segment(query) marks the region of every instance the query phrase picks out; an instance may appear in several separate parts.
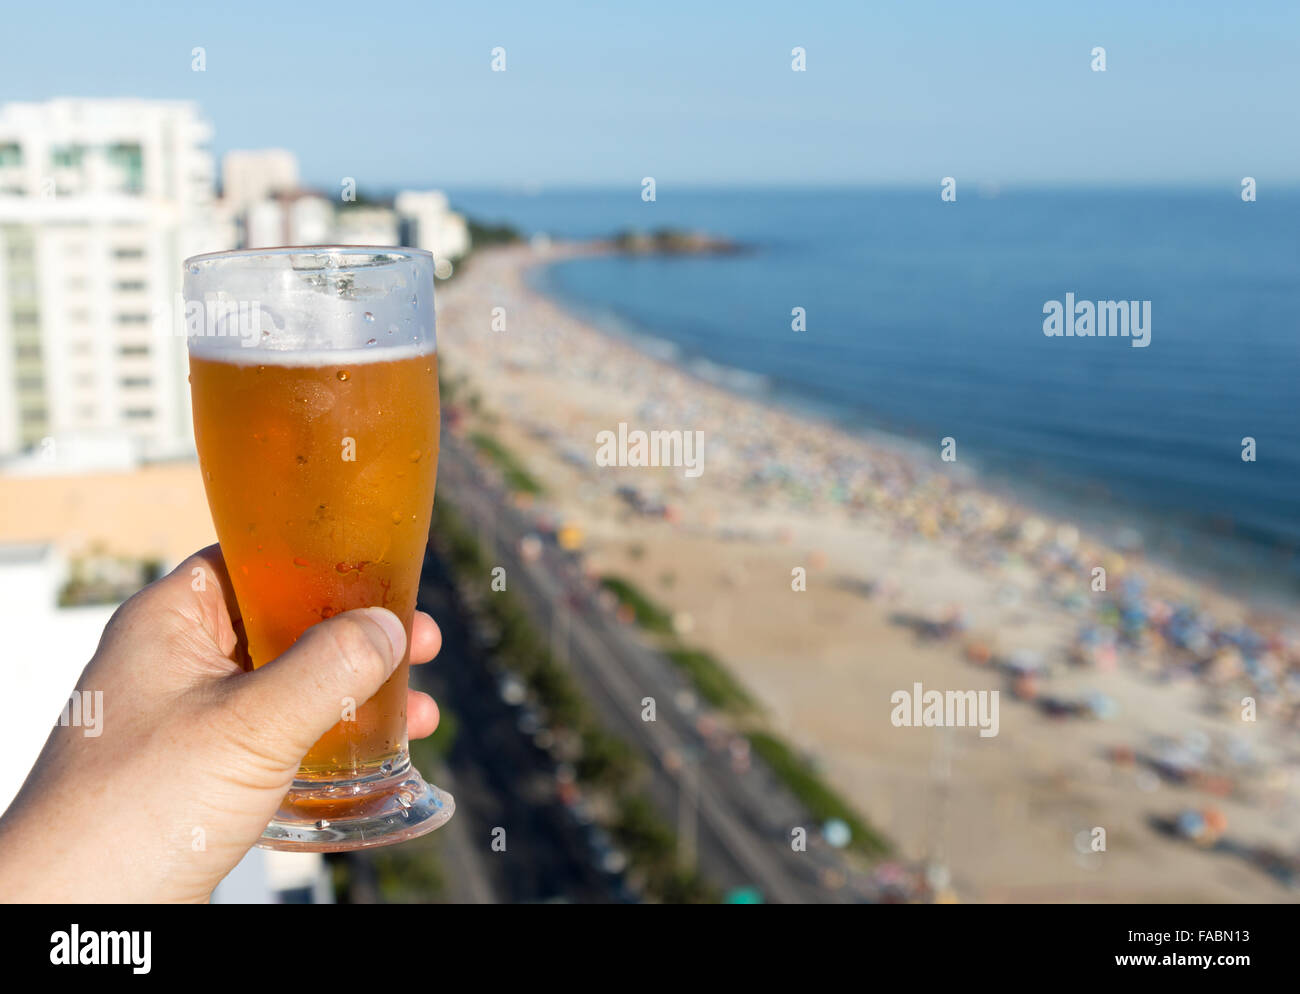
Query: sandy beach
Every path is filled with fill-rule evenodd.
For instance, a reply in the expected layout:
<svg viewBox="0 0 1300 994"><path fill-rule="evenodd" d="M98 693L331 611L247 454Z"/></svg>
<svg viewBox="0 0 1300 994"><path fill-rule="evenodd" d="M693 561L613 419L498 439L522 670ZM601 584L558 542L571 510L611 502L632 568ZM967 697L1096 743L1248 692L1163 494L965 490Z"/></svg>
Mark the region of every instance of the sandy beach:
<svg viewBox="0 0 1300 994"><path fill-rule="evenodd" d="M831 783L891 838L902 861L932 866L938 883L964 901L1295 901L1300 893L1266 871L1266 851L1293 860L1298 850L1300 669L1298 612L1258 606L1102 544L1077 525L994 496L960 463L898 445L857 436L705 381L575 317L526 285L526 269L592 248L555 245L543 251L517 247L484 251L439 292L439 348L445 375L464 378L481 402L467 420L493 433L546 489L545 504L584 532L584 553L593 571L625 577L674 612L688 642L713 652L761 700L772 725L816 760ZM909 728L891 724L891 694L920 683L928 690L1000 690L1000 729L992 738L973 728ZM704 472L691 478L679 468L597 466L596 435L622 423L634 429L704 431ZM805 591L791 589L794 568L807 570ZM1242 698L1254 700L1257 720L1243 720ZM1095 568L1106 569L1106 591L1092 588ZM506 330L493 330L494 308L505 308ZM1161 827L1184 817L1181 837ZM1094 851L1097 828L1105 829L1105 850ZM1213 831L1191 830L1200 817Z"/></svg>

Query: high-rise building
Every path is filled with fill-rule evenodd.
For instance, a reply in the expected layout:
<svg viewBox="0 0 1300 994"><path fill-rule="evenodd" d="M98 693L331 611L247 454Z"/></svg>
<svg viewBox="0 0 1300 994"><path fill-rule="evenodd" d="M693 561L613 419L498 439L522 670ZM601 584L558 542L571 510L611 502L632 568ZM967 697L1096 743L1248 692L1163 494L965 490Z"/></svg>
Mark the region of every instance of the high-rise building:
<svg viewBox="0 0 1300 994"><path fill-rule="evenodd" d="M282 149L231 150L222 157L222 199L236 210L245 209L255 202L265 200L279 194L295 191L299 185L299 170L296 156L290 151Z"/></svg>
<svg viewBox="0 0 1300 994"><path fill-rule="evenodd" d="M402 224L402 243L429 251L438 259L455 260L467 253L470 247L470 238L467 223L463 216L451 211L446 195L439 191L403 191L396 196L394 206Z"/></svg>
<svg viewBox="0 0 1300 994"><path fill-rule="evenodd" d="M212 131L191 102L141 100L60 99L41 103L9 103L0 108L0 457L42 446L57 455L59 438L101 434L132 439L139 456L163 457L192 449L184 339L175 334L170 316L180 293L180 260L190 254L230 247L234 234L217 223L213 209L214 163L208 144Z"/></svg>

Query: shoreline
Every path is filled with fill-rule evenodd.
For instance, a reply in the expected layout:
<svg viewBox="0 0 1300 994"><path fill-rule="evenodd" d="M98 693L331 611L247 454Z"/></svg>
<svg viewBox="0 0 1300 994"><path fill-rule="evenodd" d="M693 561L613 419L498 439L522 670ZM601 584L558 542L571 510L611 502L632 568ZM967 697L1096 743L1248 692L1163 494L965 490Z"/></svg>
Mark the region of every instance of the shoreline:
<svg viewBox="0 0 1300 994"><path fill-rule="evenodd" d="M1197 864L1207 856L1186 842L1162 838L1150 821L1214 803L1229 809L1230 834L1290 850L1296 839L1268 810L1296 807L1295 783L1273 792L1264 807L1251 800L1258 771L1225 767L1224 742L1246 734L1262 768L1275 772L1295 742L1295 701L1289 685L1271 695L1257 688L1267 732L1227 719L1221 710L1244 683L1241 658L1215 650L1213 679L1194 666L1176 623L1146 619L1134 643L1078 640L1101 609L1171 609L1190 601L1221 627L1274 625L1243 599L1140 557L1135 564L1070 524L989 492L966 473L959 479L873 441L712 383L575 315L524 277L532 267L592 252L559 244L544 254L522 246L485 253L442 293L442 355L452 375L467 375L496 419L495 432L545 486L557 517L582 521L587 559L597 572L625 575L693 624L692 640L713 653L770 709L781 731L823 762L832 783L889 836L908 840L908 857L946 861L961 894L981 901L1029 887L1043 900L1050 892L1092 894L1101 885L1087 855L1045 839L1045 817L1007 824L1004 814L1037 800L1052 810L1086 811L1084 797L1101 792L1123 816L1123 837L1139 851L1115 856L1114 884L1131 897L1294 900L1295 894L1252 872L1240 893L1191 879L1173 889L1143 868L1152 861ZM968 823L997 824L995 852L936 838L936 819L917 805L940 789L932 780L934 737L891 727L875 705L901 686L1006 688L1008 666L1029 659L1042 668L1040 692L1021 700L1012 681L1000 735L977 747L959 738L951 746L969 777L945 785ZM699 481L661 470L594 470L592 437L620 419L647 426L709 426L718 446ZM1163 750L1157 739L1193 733L1215 742L1202 763L1209 772L1223 767L1243 785L1229 800L1162 779L1154 788L1148 754ZM1093 694L1116 705L1119 717L1053 719L1048 704L1090 699ZM1296 647L1271 635L1264 669L1283 678ZM630 509L616 492L620 484L638 490L667 510L650 517ZM1112 579L1108 594L1090 594L1083 565L1103 563ZM494 305L507 307L511 329L493 337L485 317ZM806 564L810 597L790 594L790 566ZM1118 593L1124 574L1147 582L1146 592ZM1057 792L1032 785L1044 775L1074 784Z"/></svg>
<svg viewBox="0 0 1300 994"><path fill-rule="evenodd" d="M1062 496L1068 486L1084 493L1104 484L1052 467L1035 467L1029 482L1015 479L1015 459L996 456L966 460L955 472L969 474L966 484L1014 507L1022 514L1072 520L1097 547L1120 549L1119 537L1126 529L1138 535L1137 548L1125 552L1166 573L1178 575L1223 597L1247 601L1254 611L1283 613L1293 610L1300 589L1295 567L1276 561L1289 555L1283 546L1227 536L1230 551L1208 554L1185 551L1201 544L1221 543L1225 536L1213 534L1206 520L1181 517L1171 523L1156 507L1136 507L1136 524L1118 521L1119 509L1131 506L1103 491L1099 498L1108 509L1098 514L1087 498ZM726 391L752 403L776 405L796 417L816 422L920 464L931 462L932 450L908 427L841 415L794 387L786 386L764 374L719 362L657 334L634 319L601 310L548 284L543 272L551 266L585 258L619 256L635 258L646 253L626 253L608 240L553 243L523 272L526 286L596 330L631 346L651 361L662 363L710 388ZM716 376L700 373L700 366L716 371ZM737 381L746 381L758 387L743 388Z"/></svg>

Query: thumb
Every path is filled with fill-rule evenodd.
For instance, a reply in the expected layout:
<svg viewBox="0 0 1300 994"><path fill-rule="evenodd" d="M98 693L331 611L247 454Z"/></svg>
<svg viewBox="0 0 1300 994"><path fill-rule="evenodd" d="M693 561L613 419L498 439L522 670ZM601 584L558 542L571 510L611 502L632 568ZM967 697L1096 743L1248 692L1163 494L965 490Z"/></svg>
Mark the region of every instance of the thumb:
<svg viewBox="0 0 1300 994"><path fill-rule="evenodd" d="M310 627L285 653L250 673L236 675L232 704L255 739L261 753L295 768L314 743L341 719L348 698L357 706L372 697L405 658L408 637L403 623L388 609L373 607L348 611Z"/></svg>

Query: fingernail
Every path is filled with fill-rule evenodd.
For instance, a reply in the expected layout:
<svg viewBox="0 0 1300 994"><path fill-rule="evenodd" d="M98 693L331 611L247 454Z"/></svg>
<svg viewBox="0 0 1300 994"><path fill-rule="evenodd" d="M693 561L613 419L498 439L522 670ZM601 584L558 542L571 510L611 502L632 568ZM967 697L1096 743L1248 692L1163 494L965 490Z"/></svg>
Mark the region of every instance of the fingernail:
<svg viewBox="0 0 1300 994"><path fill-rule="evenodd" d="M386 609L377 607L373 607L364 609L367 616L381 627L387 636L392 648L392 660L390 666L390 671L395 668L402 660L406 646L406 634L404 626L394 613Z"/></svg>

